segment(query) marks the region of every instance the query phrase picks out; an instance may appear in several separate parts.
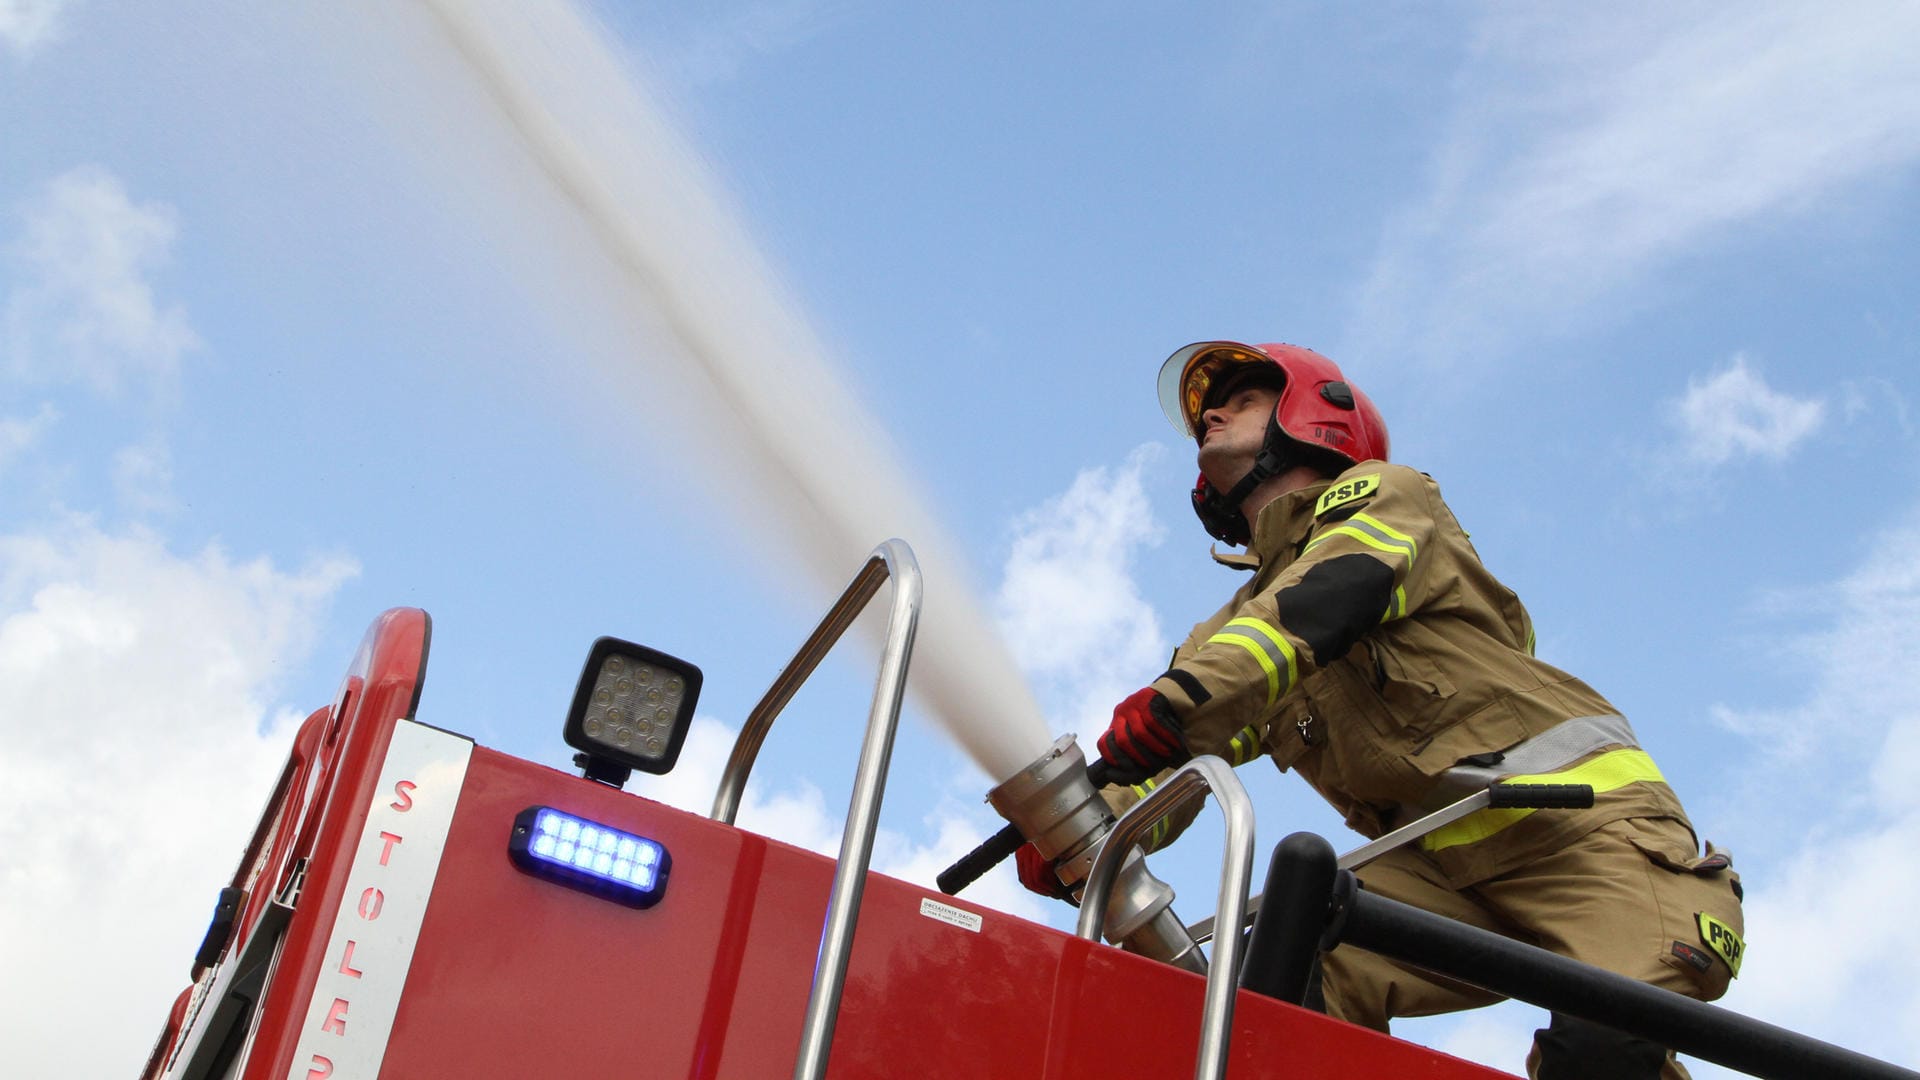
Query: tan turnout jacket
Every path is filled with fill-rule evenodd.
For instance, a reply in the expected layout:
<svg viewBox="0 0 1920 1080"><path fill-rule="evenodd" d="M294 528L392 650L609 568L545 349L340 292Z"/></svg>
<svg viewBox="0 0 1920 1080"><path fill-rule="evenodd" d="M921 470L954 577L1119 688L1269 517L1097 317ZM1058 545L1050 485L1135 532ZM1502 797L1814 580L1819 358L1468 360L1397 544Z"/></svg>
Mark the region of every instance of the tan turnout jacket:
<svg viewBox="0 0 1920 1080"><path fill-rule="evenodd" d="M1498 777L1545 783L1590 783L1598 795L1591 810L1482 810L1422 842L1456 888L1516 867L1607 821L1631 817L1685 817L1678 800L1611 705L1587 684L1534 657L1531 622L1517 596L1489 574L1428 476L1403 466L1369 460L1331 480L1283 495L1260 511L1246 555L1216 554L1218 561L1253 573L1225 606L1196 627L1153 687L1171 702L1193 754L1213 753L1239 764L1264 751L1282 770L1296 770L1362 833L1373 838Z"/></svg>

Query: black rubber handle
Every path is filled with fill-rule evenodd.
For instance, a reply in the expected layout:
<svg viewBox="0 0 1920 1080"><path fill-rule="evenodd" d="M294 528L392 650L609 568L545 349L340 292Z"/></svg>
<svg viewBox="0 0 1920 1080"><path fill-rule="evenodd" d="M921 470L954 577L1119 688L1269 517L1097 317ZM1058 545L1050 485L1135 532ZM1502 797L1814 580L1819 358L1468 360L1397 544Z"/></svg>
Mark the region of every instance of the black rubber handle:
<svg viewBox="0 0 1920 1080"><path fill-rule="evenodd" d="M1594 791L1590 785L1578 784L1551 784L1495 783L1489 787L1492 807L1511 808L1560 808L1571 809L1591 807L1594 803Z"/></svg>
<svg viewBox="0 0 1920 1080"><path fill-rule="evenodd" d="M1015 827L1010 823L938 875L936 882L941 892L948 895L956 895L963 889L1013 853L1026 841Z"/></svg>
<svg viewBox="0 0 1920 1080"><path fill-rule="evenodd" d="M941 892L947 895L955 895L1011 855L1027 841L1014 825L1008 824L938 875L935 881ZM1096 790L1109 784L1110 767L1103 759L1096 759L1087 768L1088 776Z"/></svg>

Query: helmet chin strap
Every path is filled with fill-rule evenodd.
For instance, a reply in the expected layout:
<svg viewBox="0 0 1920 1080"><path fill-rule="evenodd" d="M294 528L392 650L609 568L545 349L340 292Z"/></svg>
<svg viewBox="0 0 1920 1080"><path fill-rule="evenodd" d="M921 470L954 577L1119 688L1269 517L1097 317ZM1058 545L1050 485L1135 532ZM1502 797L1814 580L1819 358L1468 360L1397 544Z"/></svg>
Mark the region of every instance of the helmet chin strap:
<svg viewBox="0 0 1920 1080"><path fill-rule="evenodd" d="M1215 520L1209 520L1208 512L1201 512L1202 519L1213 535L1229 543L1245 544L1251 536L1251 527L1239 507L1243 500L1265 481L1280 474L1296 464L1296 455L1290 452L1295 445L1280 428L1276 413L1269 421L1263 444L1251 468L1225 493L1209 492L1208 497Z"/></svg>
<svg viewBox="0 0 1920 1080"><path fill-rule="evenodd" d="M1292 465L1291 455L1286 452L1292 445L1281 430L1276 417L1270 420L1262 448L1251 468L1224 496L1225 503L1237 510L1241 502L1260 484L1284 471Z"/></svg>

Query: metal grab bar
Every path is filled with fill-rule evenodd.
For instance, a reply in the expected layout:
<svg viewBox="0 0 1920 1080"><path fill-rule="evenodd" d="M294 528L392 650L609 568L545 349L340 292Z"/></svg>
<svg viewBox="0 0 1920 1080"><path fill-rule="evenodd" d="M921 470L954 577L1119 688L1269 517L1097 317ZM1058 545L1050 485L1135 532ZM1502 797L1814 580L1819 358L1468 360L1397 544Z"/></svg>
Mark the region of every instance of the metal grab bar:
<svg viewBox="0 0 1920 1080"><path fill-rule="evenodd" d="M1095 858L1086 878L1076 933L1083 939L1099 941L1114 880L1126 856L1143 834L1178 807L1210 790L1219 802L1226 825L1225 847L1217 910L1229 926L1243 921L1251 874L1254 845L1254 817L1249 797L1228 764L1219 757L1207 755L1194 758L1177 770L1118 820ZM1238 933L1218 938L1208 972L1200 1041L1195 1073L1196 1080L1221 1080L1224 1076L1243 940Z"/></svg>
<svg viewBox="0 0 1920 1080"><path fill-rule="evenodd" d="M1340 870L1357 870L1392 850L1417 840L1442 827L1487 807L1586 808L1593 804L1593 789L1588 785L1526 784L1494 782L1486 788L1339 856L1335 867ZM1210 915L1185 929L1196 942L1205 943L1213 938L1218 920ZM1264 896L1257 894L1249 899L1244 916L1242 929L1249 925L1261 909Z"/></svg>
<svg viewBox="0 0 1920 1080"><path fill-rule="evenodd" d="M828 905L824 930L794 1073L795 1080L817 1080L824 1076L850 957L851 946L871 854L922 596L920 569L906 542L892 538L878 546L829 612L748 716L725 768L710 818L732 825L749 775L770 725L797 690L887 580L894 582L887 632Z"/></svg>

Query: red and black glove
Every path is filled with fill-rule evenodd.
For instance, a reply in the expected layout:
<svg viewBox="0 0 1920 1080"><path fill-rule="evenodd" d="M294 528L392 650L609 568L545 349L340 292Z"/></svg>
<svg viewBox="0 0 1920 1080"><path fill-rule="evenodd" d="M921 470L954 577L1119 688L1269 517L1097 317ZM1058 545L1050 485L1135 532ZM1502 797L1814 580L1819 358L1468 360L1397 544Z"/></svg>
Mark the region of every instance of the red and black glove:
<svg viewBox="0 0 1920 1080"><path fill-rule="evenodd" d="M1190 758L1179 723L1166 699L1154 689L1146 688L1132 694L1117 705L1108 731L1099 737L1097 744L1101 757L1108 763L1111 782L1124 784L1138 783L1168 767L1184 763Z"/></svg>
<svg viewBox="0 0 1920 1080"><path fill-rule="evenodd" d="M1073 902L1072 891L1059 880L1052 864L1041 855L1033 843L1029 842L1016 849L1015 858L1020 882L1028 890L1045 897Z"/></svg>

